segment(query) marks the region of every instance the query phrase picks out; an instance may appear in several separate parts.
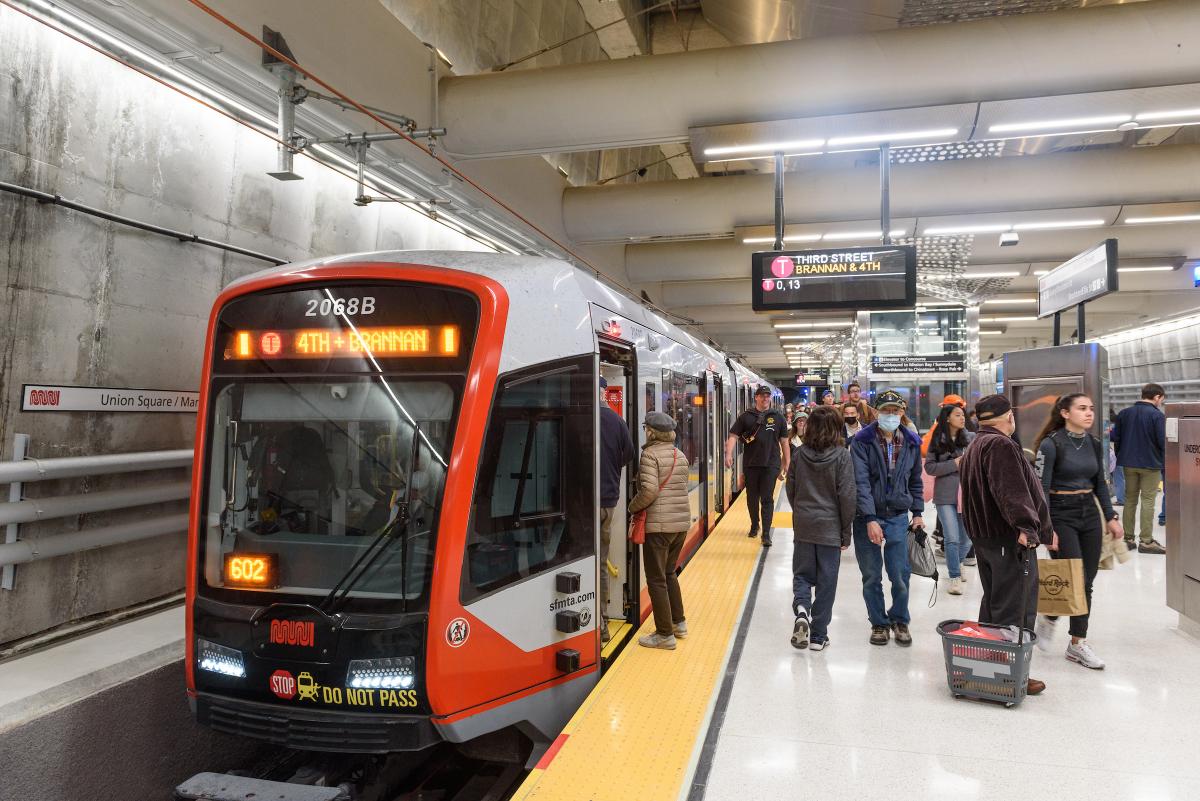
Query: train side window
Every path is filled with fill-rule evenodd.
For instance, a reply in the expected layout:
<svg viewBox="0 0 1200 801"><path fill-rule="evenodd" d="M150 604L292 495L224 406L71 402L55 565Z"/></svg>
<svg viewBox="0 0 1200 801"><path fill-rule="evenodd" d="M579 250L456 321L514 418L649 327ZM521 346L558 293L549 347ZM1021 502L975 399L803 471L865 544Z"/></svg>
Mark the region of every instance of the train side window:
<svg viewBox="0 0 1200 801"><path fill-rule="evenodd" d="M501 377L482 453L467 540L462 595L463 603L594 552L594 417L596 400L593 385L594 359L584 357L551 363Z"/></svg>

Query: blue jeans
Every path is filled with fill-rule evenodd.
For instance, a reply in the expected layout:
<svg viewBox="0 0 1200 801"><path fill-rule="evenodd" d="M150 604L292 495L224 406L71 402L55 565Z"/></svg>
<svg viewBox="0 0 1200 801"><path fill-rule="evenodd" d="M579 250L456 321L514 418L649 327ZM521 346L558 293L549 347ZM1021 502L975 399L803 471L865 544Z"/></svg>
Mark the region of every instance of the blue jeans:
<svg viewBox="0 0 1200 801"><path fill-rule="evenodd" d="M853 534L855 554L862 575L863 595L871 626L887 626L894 623L908 624L910 620L908 605L911 570L907 550L907 531L909 519L907 512L896 516L878 520L884 532L884 544L882 548L872 543L867 535L867 521L863 518L856 518L853 525ZM882 585L883 574L885 566L891 587L892 607L886 611Z"/></svg>
<svg viewBox="0 0 1200 801"><path fill-rule="evenodd" d="M811 638L814 642L828 640L828 626L831 621L840 564L840 548L836 546L820 545L804 542L795 542L793 554L793 612L798 614L800 607L809 613Z"/></svg>
<svg viewBox="0 0 1200 801"><path fill-rule="evenodd" d="M948 574L950 578L959 578L961 574L960 570L961 560L964 559L972 546L961 515L957 509L957 504L936 504L937 517L942 526L944 547Z"/></svg>
<svg viewBox="0 0 1200 801"><path fill-rule="evenodd" d="M1125 478L1123 468L1117 466L1113 471L1113 478L1114 496L1112 500L1113 504L1124 505L1125 489Z"/></svg>

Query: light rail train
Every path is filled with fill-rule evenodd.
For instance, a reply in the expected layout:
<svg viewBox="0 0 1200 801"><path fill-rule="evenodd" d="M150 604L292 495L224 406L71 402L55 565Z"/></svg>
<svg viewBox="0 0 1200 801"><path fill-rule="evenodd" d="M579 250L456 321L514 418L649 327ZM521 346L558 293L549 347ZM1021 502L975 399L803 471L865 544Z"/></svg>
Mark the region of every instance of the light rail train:
<svg viewBox="0 0 1200 801"><path fill-rule="evenodd" d="M217 298L209 323L197 429L187 573L187 682L189 699L200 722L218 730L306 750L375 753L418 750L441 742L512 747L536 758L592 689L606 660L627 643L650 609L636 549L624 535L625 481L609 553L599 555L599 403L606 402L626 419L637 445L646 411L661 410L677 419L679 447L688 455L692 521L681 563L694 552L736 493L738 469L723 466L724 434L765 380L633 299L568 264L552 260L481 253L388 252L344 256L285 266L237 280ZM598 624L610 617L614 641L602 647ZM600 581L608 582L608 609L600 609Z"/></svg>

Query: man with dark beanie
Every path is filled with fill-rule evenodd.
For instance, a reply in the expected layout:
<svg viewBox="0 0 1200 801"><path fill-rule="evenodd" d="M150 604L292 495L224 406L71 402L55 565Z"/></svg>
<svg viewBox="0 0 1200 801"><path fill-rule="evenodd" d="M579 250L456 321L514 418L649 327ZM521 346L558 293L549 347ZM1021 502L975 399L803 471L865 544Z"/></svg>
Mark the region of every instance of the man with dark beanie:
<svg viewBox="0 0 1200 801"><path fill-rule="evenodd" d="M975 407L980 425L979 432L964 454L959 468L963 518L974 542L983 594L979 616L979 622L1003 626L1018 625L1032 631L1035 623L1038 596L1037 563L1031 550L1042 543L1051 544L1053 530L1040 481L1013 436L1015 421L1010 402L1003 395L990 395L980 400ZM1035 696L1046 688L1043 682L1030 678L1027 693ZM1024 597L1025 615L1020 617Z"/></svg>

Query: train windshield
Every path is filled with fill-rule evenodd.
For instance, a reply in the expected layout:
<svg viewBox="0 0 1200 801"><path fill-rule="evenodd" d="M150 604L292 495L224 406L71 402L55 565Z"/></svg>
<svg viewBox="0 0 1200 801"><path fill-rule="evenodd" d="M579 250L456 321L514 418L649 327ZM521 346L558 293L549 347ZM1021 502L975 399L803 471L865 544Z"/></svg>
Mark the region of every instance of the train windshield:
<svg viewBox="0 0 1200 801"><path fill-rule="evenodd" d="M217 391L213 419L203 573L208 587L264 591L303 596L330 609L345 597L416 600L424 594L433 561L435 525L445 483L459 382L399 378L339 377L335 380L283 379L231 382Z"/></svg>
<svg viewBox="0 0 1200 801"><path fill-rule="evenodd" d="M198 559L202 594L222 600L260 605L278 600L311 603L331 612L347 607L361 611L416 611L426 600L454 430L479 316L475 298L456 290L418 284L305 286L240 298L222 309L215 332L207 431L207 470Z"/></svg>

